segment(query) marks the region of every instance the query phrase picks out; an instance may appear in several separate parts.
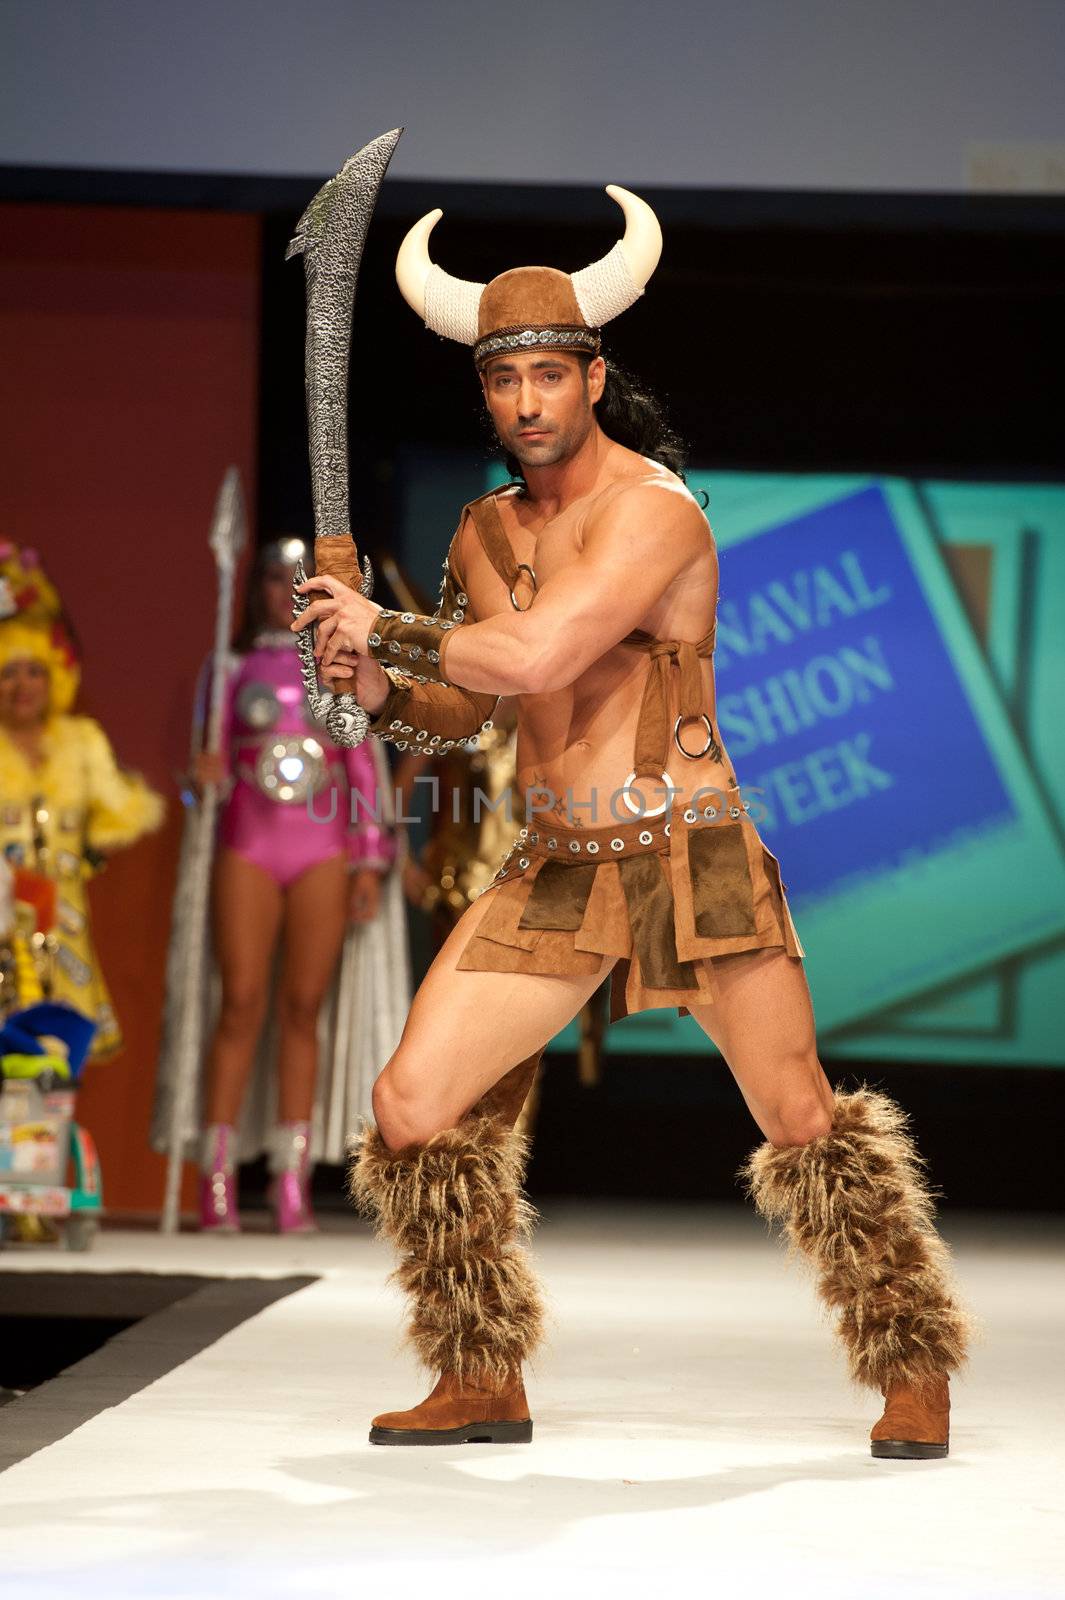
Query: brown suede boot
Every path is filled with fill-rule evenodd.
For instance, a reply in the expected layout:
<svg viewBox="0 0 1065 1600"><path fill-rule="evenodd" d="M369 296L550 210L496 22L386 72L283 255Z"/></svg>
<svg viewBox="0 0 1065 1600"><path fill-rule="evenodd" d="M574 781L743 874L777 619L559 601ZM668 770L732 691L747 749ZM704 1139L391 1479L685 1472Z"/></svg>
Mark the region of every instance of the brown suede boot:
<svg viewBox="0 0 1065 1600"><path fill-rule="evenodd" d="M790 1245L816 1269L819 1296L837 1314L837 1330L848 1355L853 1379L884 1394L889 1406L873 1434L873 1454L900 1459L947 1455L947 1377L966 1360L970 1328L950 1281L949 1252L934 1227L932 1198L902 1110L885 1096L865 1089L836 1094L832 1129L803 1146L779 1147L766 1143L755 1150L741 1173L760 1212L770 1221L781 1221Z"/></svg>
<svg viewBox="0 0 1065 1600"><path fill-rule="evenodd" d="M408 1335L424 1365L441 1376L430 1397L410 1411L385 1414L374 1419L370 1442L395 1445L467 1442L529 1442L533 1432L519 1370L541 1339L543 1314L538 1286L519 1242L530 1233L535 1214L520 1190L528 1145L500 1116L482 1113L483 1100L456 1127L445 1130L424 1144L391 1153L374 1127L368 1125L354 1145L350 1192L361 1210L375 1221L378 1233L396 1245L402 1259L393 1277L407 1293L410 1306Z"/></svg>
<svg viewBox="0 0 1065 1600"><path fill-rule="evenodd" d="M950 1402L948 1377L942 1376L920 1387L899 1383L886 1390L884 1414L871 1431L871 1450L874 1457L886 1459L941 1459L948 1455Z"/></svg>
<svg viewBox="0 0 1065 1600"><path fill-rule="evenodd" d="M410 1410L385 1413L373 1419L369 1440L376 1444L448 1444L474 1442L531 1442L533 1427L520 1371L516 1371L509 1382L502 1384L479 1384L468 1378L464 1380L452 1373L444 1373L427 1399Z"/></svg>

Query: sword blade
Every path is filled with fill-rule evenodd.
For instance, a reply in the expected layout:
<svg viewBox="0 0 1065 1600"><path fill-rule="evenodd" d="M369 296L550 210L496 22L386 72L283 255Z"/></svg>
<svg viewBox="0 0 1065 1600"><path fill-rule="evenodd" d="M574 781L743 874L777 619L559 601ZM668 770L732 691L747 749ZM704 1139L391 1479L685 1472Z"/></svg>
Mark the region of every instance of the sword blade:
<svg viewBox="0 0 1065 1600"><path fill-rule="evenodd" d="M298 222L295 235L286 252L286 260L302 253L306 277L307 307L305 367L311 477L316 538L350 536L347 412L347 392L352 318L358 273L369 225L383 178L402 132L399 127L375 139L347 160L339 173L319 190Z"/></svg>

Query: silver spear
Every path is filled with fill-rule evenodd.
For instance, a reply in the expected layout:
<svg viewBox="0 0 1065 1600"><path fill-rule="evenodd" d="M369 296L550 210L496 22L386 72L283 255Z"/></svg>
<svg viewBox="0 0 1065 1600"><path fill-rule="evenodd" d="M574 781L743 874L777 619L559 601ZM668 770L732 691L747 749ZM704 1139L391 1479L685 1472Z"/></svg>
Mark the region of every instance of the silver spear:
<svg viewBox="0 0 1065 1600"><path fill-rule="evenodd" d="M168 1159L161 1231L168 1234L178 1231L180 1191L185 1145L202 1062L210 884L219 798L218 785L210 783L203 786L200 802L187 816L178 893L182 900L182 949L175 954L181 979L175 1016L176 1042L167 1150ZM217 599L209 699L203 749L216 754L219 748L233 616L235 572L246 538L245 510L238 468L228 468L216 501L209 542L217 567Z"/></svg>

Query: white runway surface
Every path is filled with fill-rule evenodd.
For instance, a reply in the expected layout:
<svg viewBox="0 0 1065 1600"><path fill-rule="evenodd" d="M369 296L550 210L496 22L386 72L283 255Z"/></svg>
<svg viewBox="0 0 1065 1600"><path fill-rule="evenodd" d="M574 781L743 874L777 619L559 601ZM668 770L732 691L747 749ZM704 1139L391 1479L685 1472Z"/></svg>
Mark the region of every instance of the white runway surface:
<svg viewBox="0 0 1065 1600"><path fill-rule="evenodd" d="M1065 1281L1062 1225L1044 1220L961 1219L951 1225L961 1285L985 1326L968 1378L955 1386L952 1456L942 1463L874 1462L866 1443L876 1398L852 1390L808 1282L751 1214L726 1208L551 1207L535 1247L552 1306L552 1339L528 1382L536 1435L531 1445L396 1449L369 1446L366 1427L374 1411L413 1404L429 1387L398 1347L400 1301L382 1285L391 1257L354 1222L296 1244L255 1233L236 1241L108 1231L90 1256L8 1252L0 1258L0 1296L5 1270L221 1272L245 1275L321 1274L318 1282L277 1302L166 1376L0 1476L0 1593L14 1597L388 1596L649 1596L817 1596L822 1600L1065 1596Z"/></svg>

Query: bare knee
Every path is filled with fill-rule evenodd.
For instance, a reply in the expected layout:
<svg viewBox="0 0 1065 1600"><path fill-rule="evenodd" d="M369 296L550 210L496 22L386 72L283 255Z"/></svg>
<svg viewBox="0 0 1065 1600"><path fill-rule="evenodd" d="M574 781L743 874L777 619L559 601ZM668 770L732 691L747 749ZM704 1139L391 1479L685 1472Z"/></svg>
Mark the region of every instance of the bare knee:
<svg viewBox="0 0 1065 1600"><path fill-rule="evenodd" d="M278 1019L281 1026L290 1031L313 1037L316 1033L321 1000L321 995L317 993L311 994L298 991L283 991L278 1001Z"/></svg>
<svg viewBox="0 0 1065 1600"><path fill-rule="evenodd" d="M386 1145L394 1151L412 1144L422 1144L449 1125L448 1120L441 1120L438 1108L405 1079L401 1060L394 1056L375 1081L372 1093L372 1106L377 1127Z"/></svg>
<svg viewBox="0 0 1065 1600"><path fill-rule="evenodd" d="M823 1080L822 1085L813 1084L791 1090L772 1105L760 1119L766 1137L773 1145L784 1147L805 1145L827 1134L831 1129L833 1117L832 1094L827 1082Z"/></svg>
<svg viewBox="0 0 1065 1600"><path fill-rule="evenodd" d="M225 1037L239 1037L259 1028L265 1013L267 997L265 988L258 985L228 984L224 986L218 1024L218 1031Z"/></svg>

